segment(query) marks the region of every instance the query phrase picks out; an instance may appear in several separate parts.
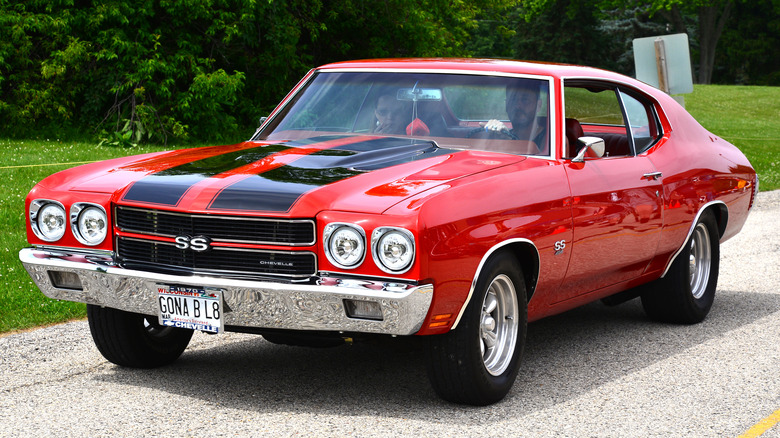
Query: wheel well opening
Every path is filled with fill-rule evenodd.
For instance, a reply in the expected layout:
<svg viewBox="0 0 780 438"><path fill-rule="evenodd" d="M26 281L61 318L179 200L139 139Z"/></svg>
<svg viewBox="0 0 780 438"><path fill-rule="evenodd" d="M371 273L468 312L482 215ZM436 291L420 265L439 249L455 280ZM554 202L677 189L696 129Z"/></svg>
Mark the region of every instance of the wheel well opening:
<svg viewBox="0 0 780 438"><path fill-rule="evenodd" d="M539 256L537 250L532 244L524 242L517 242L511 244L506 248L517 258L523 270L523 276L527 293L527 300L530 301L534 293L538 281L539 269Z"/></svg>
<svg viewBox="0 0 780 438"><path fill-rule="evenodd" d="M715 218L718 228L719 237L723 236L725 232L728 220L728 207L724 204L719 203L711 206L707 211L712 212Z"/></svg>

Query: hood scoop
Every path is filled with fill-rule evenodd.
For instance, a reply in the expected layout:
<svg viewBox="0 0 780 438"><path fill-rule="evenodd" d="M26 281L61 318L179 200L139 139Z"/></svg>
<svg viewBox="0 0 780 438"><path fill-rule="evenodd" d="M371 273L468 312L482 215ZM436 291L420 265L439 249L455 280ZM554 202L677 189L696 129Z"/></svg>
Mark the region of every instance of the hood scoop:
<svg viewBox="0 0 780 438"><path fill-rule="evenodd" d="M454 153L454 150L440 148L432 141L411 140L403 138L384 138L382 139L352 144L328 150L322 152L339 152L340 158L329 162L327 166L347 168L365 172L378 169L440 155Z"/></svg>

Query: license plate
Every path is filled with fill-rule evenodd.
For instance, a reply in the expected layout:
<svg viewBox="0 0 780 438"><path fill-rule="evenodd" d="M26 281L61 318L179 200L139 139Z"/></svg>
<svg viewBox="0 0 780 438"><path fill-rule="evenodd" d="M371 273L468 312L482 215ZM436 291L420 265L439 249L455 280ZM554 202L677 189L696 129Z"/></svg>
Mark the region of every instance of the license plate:
<svg viewBox="0 0 780 438"><path fill-rule="evenodd" d="M198 330L214 333L220 333L223 328L223 316L222 289L213 288L157 284L159 316L160 324L164 326Z"/></svg>

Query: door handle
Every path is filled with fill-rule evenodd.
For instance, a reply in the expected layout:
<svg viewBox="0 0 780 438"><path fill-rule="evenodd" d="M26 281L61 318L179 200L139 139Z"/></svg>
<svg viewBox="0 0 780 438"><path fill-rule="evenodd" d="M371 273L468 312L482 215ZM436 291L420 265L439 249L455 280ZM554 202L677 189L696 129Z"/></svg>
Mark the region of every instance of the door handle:
<svg viewBox="0 0 780 438"><path fill-rule="evenodd" d="M652 173L647 173L643 174L643 179L652 180L657 180L662 177L662 172L650 172Z"/></svg>

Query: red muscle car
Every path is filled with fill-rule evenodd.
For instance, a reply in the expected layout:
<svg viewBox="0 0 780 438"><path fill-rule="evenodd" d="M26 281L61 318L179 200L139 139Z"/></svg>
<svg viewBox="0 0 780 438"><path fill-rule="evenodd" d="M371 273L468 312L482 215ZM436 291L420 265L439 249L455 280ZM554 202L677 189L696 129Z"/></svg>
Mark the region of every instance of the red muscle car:
<svg viewBox="0 0 780 438"><path fill-rule="evenodd" d="M155 153L85 165L54 174L33 188L26 199L28 247L19 257L42 292L50 298L87 303L90 330L100 352L112 363L130 367L157 367L178 359L195 330L252 332L279 344L324 345L369 335L419 335L427 337L428 374L436 392L446 400L482 406L503 399L517 377L528 323L599 299L613 305L639 296L648 316L657 320L694 324L704 319L713 303L719 267L719 245L742 229L758 189L756 173L740 150L704 129L670 96L626 76L587 67L508 61L463 59L400 59L344 62L311 70L262 123L251 140L239 144Z"/></svg>

